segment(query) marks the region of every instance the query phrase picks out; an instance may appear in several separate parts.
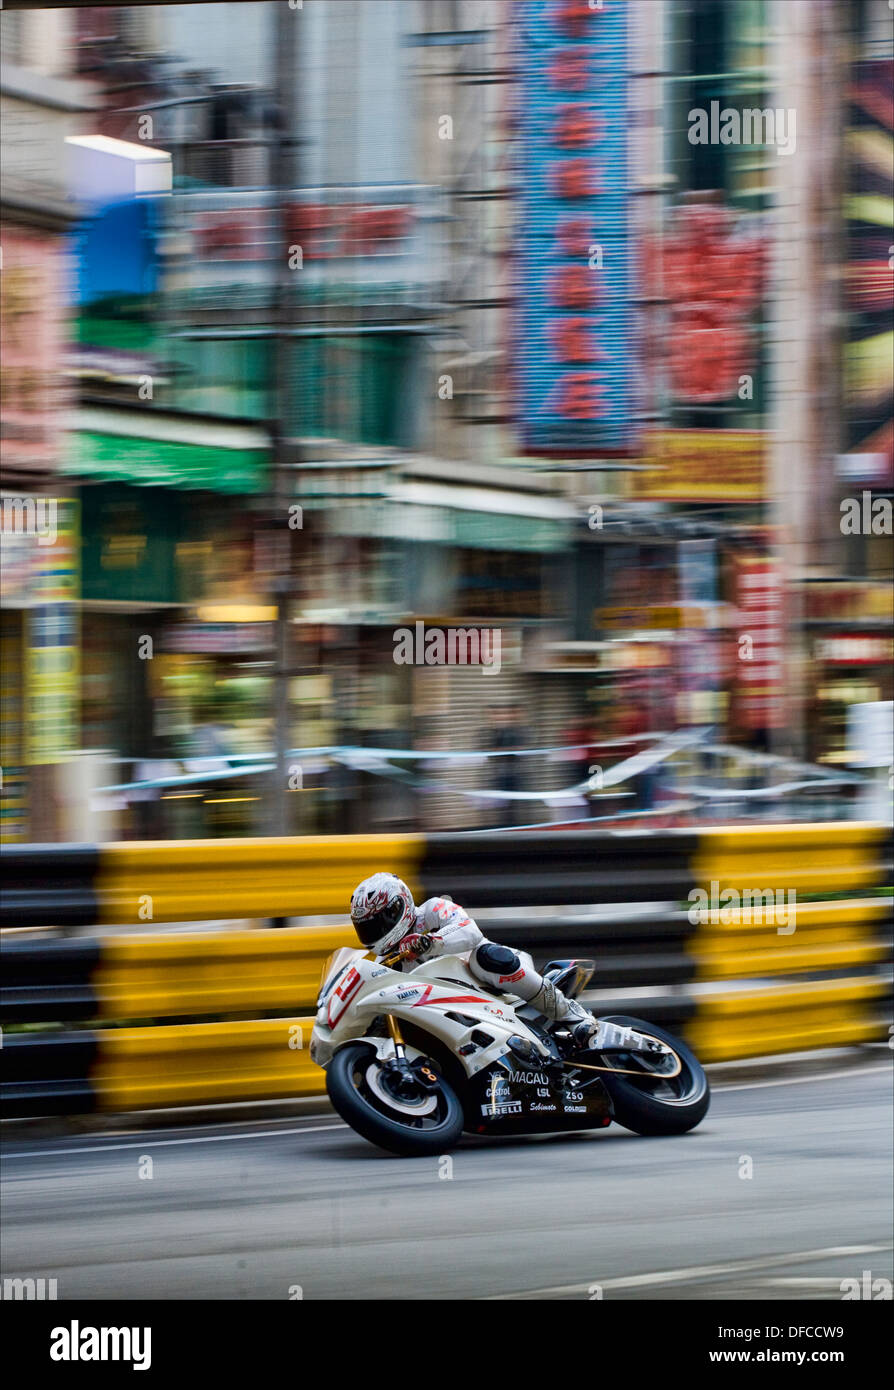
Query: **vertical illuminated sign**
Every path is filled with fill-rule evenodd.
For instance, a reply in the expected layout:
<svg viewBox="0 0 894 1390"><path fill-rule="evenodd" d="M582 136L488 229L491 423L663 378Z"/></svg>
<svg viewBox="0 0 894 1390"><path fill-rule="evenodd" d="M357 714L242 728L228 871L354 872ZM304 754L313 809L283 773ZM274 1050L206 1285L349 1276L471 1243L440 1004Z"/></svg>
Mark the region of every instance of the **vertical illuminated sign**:
<svg viewBox="0 0 894 1390"><path fill-rule="evenodd" d="M51 545L34 544L32 551L32 600L29 612L28 646L26 674L27 702L26 753L29 764L55 763L70 755L78 745L79 721L79 615L76 601L80 592L80 503L75 499L57 499L56 535Z"/></svg>
<svg viewBox="0 0 894 1390"><path fill-rule="evenodd" d="M522 24L520 137L523 211L520 254L519 403L525 445L529 450L590 452L601 447L623 447L628 437L628 255L626 215L627 0L526 0L520 11Z"/></svg>
<svg viewBox="0 0 894 1390"><path fill-rule="evenodd" d="M848 340L845 350L845 405L850 477L890 488L894 485L894 336L892 329L891 247L894 234L892 223L892 169L894 165L894 116L891 99L894 65L889 57L855 63L849 90L850 117L845 139L849 166L849 189L846 202L848 263L845 269L849 316Z"/></svg>
<svg viewBox="0 0 894 1390"><path fill-rule="evenodd" d="M754 730L784 727L786 721L784 679L785 620L784 615L785 590L782 572L778 561L768 556L737 556L735 563L736 603L738 614L737 658L736 662L738 721L742 728Z"/></svg>

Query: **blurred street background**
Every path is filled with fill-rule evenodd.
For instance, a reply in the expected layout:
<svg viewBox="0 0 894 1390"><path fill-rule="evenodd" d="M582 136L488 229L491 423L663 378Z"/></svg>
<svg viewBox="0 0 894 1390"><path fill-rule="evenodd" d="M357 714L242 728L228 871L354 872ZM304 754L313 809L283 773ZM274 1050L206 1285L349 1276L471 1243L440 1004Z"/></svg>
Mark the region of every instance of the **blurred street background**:
<svg viewBox="0 0 894 1390"><path fill-rule="evenodd" d="M0 12L2 697L3 1298L545 1298L890 1299L891 824L894 433L894 19L890 0L296 0L253 3L57 5L5 0ZM715 1100L701 1127L680 1138L640 1140L622 1130L459 1143L454 1160L386 1158L334 1117L308 1047L325 961L357 938L346 920L353 886L382 868L401 874L417 899L449 892L494 939L546 962L593 956L587 1008L654 1022L685 1038L709 1071Z"/></svg>
<svg viewBox="0 0 894 1390"><path fill-rule="evenodd" d="M359 0L41 8L14 0L2 9L2 838L6 844L592 824L677 826L710 822L882 818L889 814L892 676L892 14L887 0ZM397 658L398 633L437 630L498 640L499 661Z"/></svg>

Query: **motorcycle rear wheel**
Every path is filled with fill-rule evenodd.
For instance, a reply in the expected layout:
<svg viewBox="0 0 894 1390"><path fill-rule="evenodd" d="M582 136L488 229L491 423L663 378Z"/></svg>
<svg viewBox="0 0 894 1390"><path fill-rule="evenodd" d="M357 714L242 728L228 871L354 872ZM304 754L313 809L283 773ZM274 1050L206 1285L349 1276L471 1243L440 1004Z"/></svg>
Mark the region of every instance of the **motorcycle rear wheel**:
<svg viewBox="0 0 894 1390"><path fill-rule="evenodd" d="M462 1107L453 1090L439 1073L437 1089L418 1103L391 1098L378 1077L380 1067L375 1049L364 1043L345 1045L336 1052L326 1071L327 1093L336 1112L358 1133L372 1143L391 1152L408 1157L442 1154L454 1145L462 1132L464 1120Z"/></svg>
<svg viewBox="0 0 894 1390"><path fill-rule="evenodd" d="M603 1073L602 1079L611 1097L615 1120L625 1128L644 1136L673 1135L685 1133L699 1124L710 1106L710 1087L703 1068L689 1048L670 1033L654 1024L626 1015L605 1016L605 1020L628 1027L659 1040L672 1049L681 1064L679 1075L669 1080L662 1080L660 1069L650 1069L650 1064L637 1054L613 1054L602 1059L608 1065L626 1068L642 1067L643 1076Z"/></svg>

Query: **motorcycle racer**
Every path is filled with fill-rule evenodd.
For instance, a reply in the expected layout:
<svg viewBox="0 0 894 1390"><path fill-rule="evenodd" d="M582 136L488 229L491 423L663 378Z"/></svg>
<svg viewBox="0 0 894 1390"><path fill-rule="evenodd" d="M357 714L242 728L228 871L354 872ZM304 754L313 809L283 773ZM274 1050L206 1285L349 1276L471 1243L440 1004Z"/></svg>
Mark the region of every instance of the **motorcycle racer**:
<svg viewBox="0 0 894 1390"><path fill-rule="evenodd" d="M380 957L399 950L410 958L404 964L411 970L414 964L445 954L464 955L473 976L499 992L516 994L555 1022L567 1025L578 1048L592 1046L601 1025L580 1003L568 997L530 966L526 966L514 950L488 940L471 917L448 897L432 897L417 908L409 887L391 872L379 872L361 881L351 898L351 919L361 943Z"/></svg>

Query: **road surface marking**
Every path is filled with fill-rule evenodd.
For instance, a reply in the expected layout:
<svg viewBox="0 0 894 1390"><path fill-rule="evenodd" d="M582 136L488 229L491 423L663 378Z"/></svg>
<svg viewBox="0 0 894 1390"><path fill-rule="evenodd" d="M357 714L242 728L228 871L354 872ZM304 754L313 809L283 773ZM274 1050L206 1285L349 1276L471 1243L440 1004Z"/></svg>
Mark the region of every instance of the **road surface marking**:
<svg viewBox="0 0 894 1390"><path fill-rule="evenodd" d="M886 1252L894 1248L890 1245L857 1245L827 1248L754 1258L718 1265L698 1266L597 1281L602 1290L629 1289L697 1281L712 1277L760 1271L793 1263ZM532 1299L554 1294L589 1293L591 1282L586 1283L557 1286L488 1296L487 1301Z"/></svg>
<svg viewBox="0 0 894 1390"><path fill-rule="evenodd" d="M887 1064L857 1069L846 1069L803 1077L780 1079L748 1083L740 1083L711 1087L712 1094L749 1089L765 1088L830 1080L853 1076L860 1077L883 1072L888 1073L892 1070Z"/></svg>
<svg viewBox="0 0 894 1390"><path fill-rule="evenodd" d="M343 1122L318 1126L264 1131L254 1131L244 1134L209 1135L175 1139L155 1139L151 1135L137 1143L97 1144L78 1148L33 1150L26 1153L11 1153L3 1155L3 1162L15 1159L66 1156L76 1154L93 1154L111 1151L163 1146L182 1145L301 1134L348 1128Z"/></svg>
<svg viewBox="0 0 894 1390"><path fill-rule="evenodd" d="M48 1148L31 1150L20 1153L7 1153L3 1155L4 1161L40 1157L64 1156L140 1148L144 1148L150 1143L155 1146L172 1146L311 1133L349 1128L341 1121L322 1125L215 1135L203 1135L174 1139L158 1139L150 1137L133 1143L106 1144L100 1136L94 1145L75 1148L58 1149ZM858 1079L869 1075L890 1072L891 1068L884 1064L860 1069L846 1069L809 1076L712 1087L712 1094L751 1089L769 1088L784 1085L799 1085L848 1077Z"/></svg>

